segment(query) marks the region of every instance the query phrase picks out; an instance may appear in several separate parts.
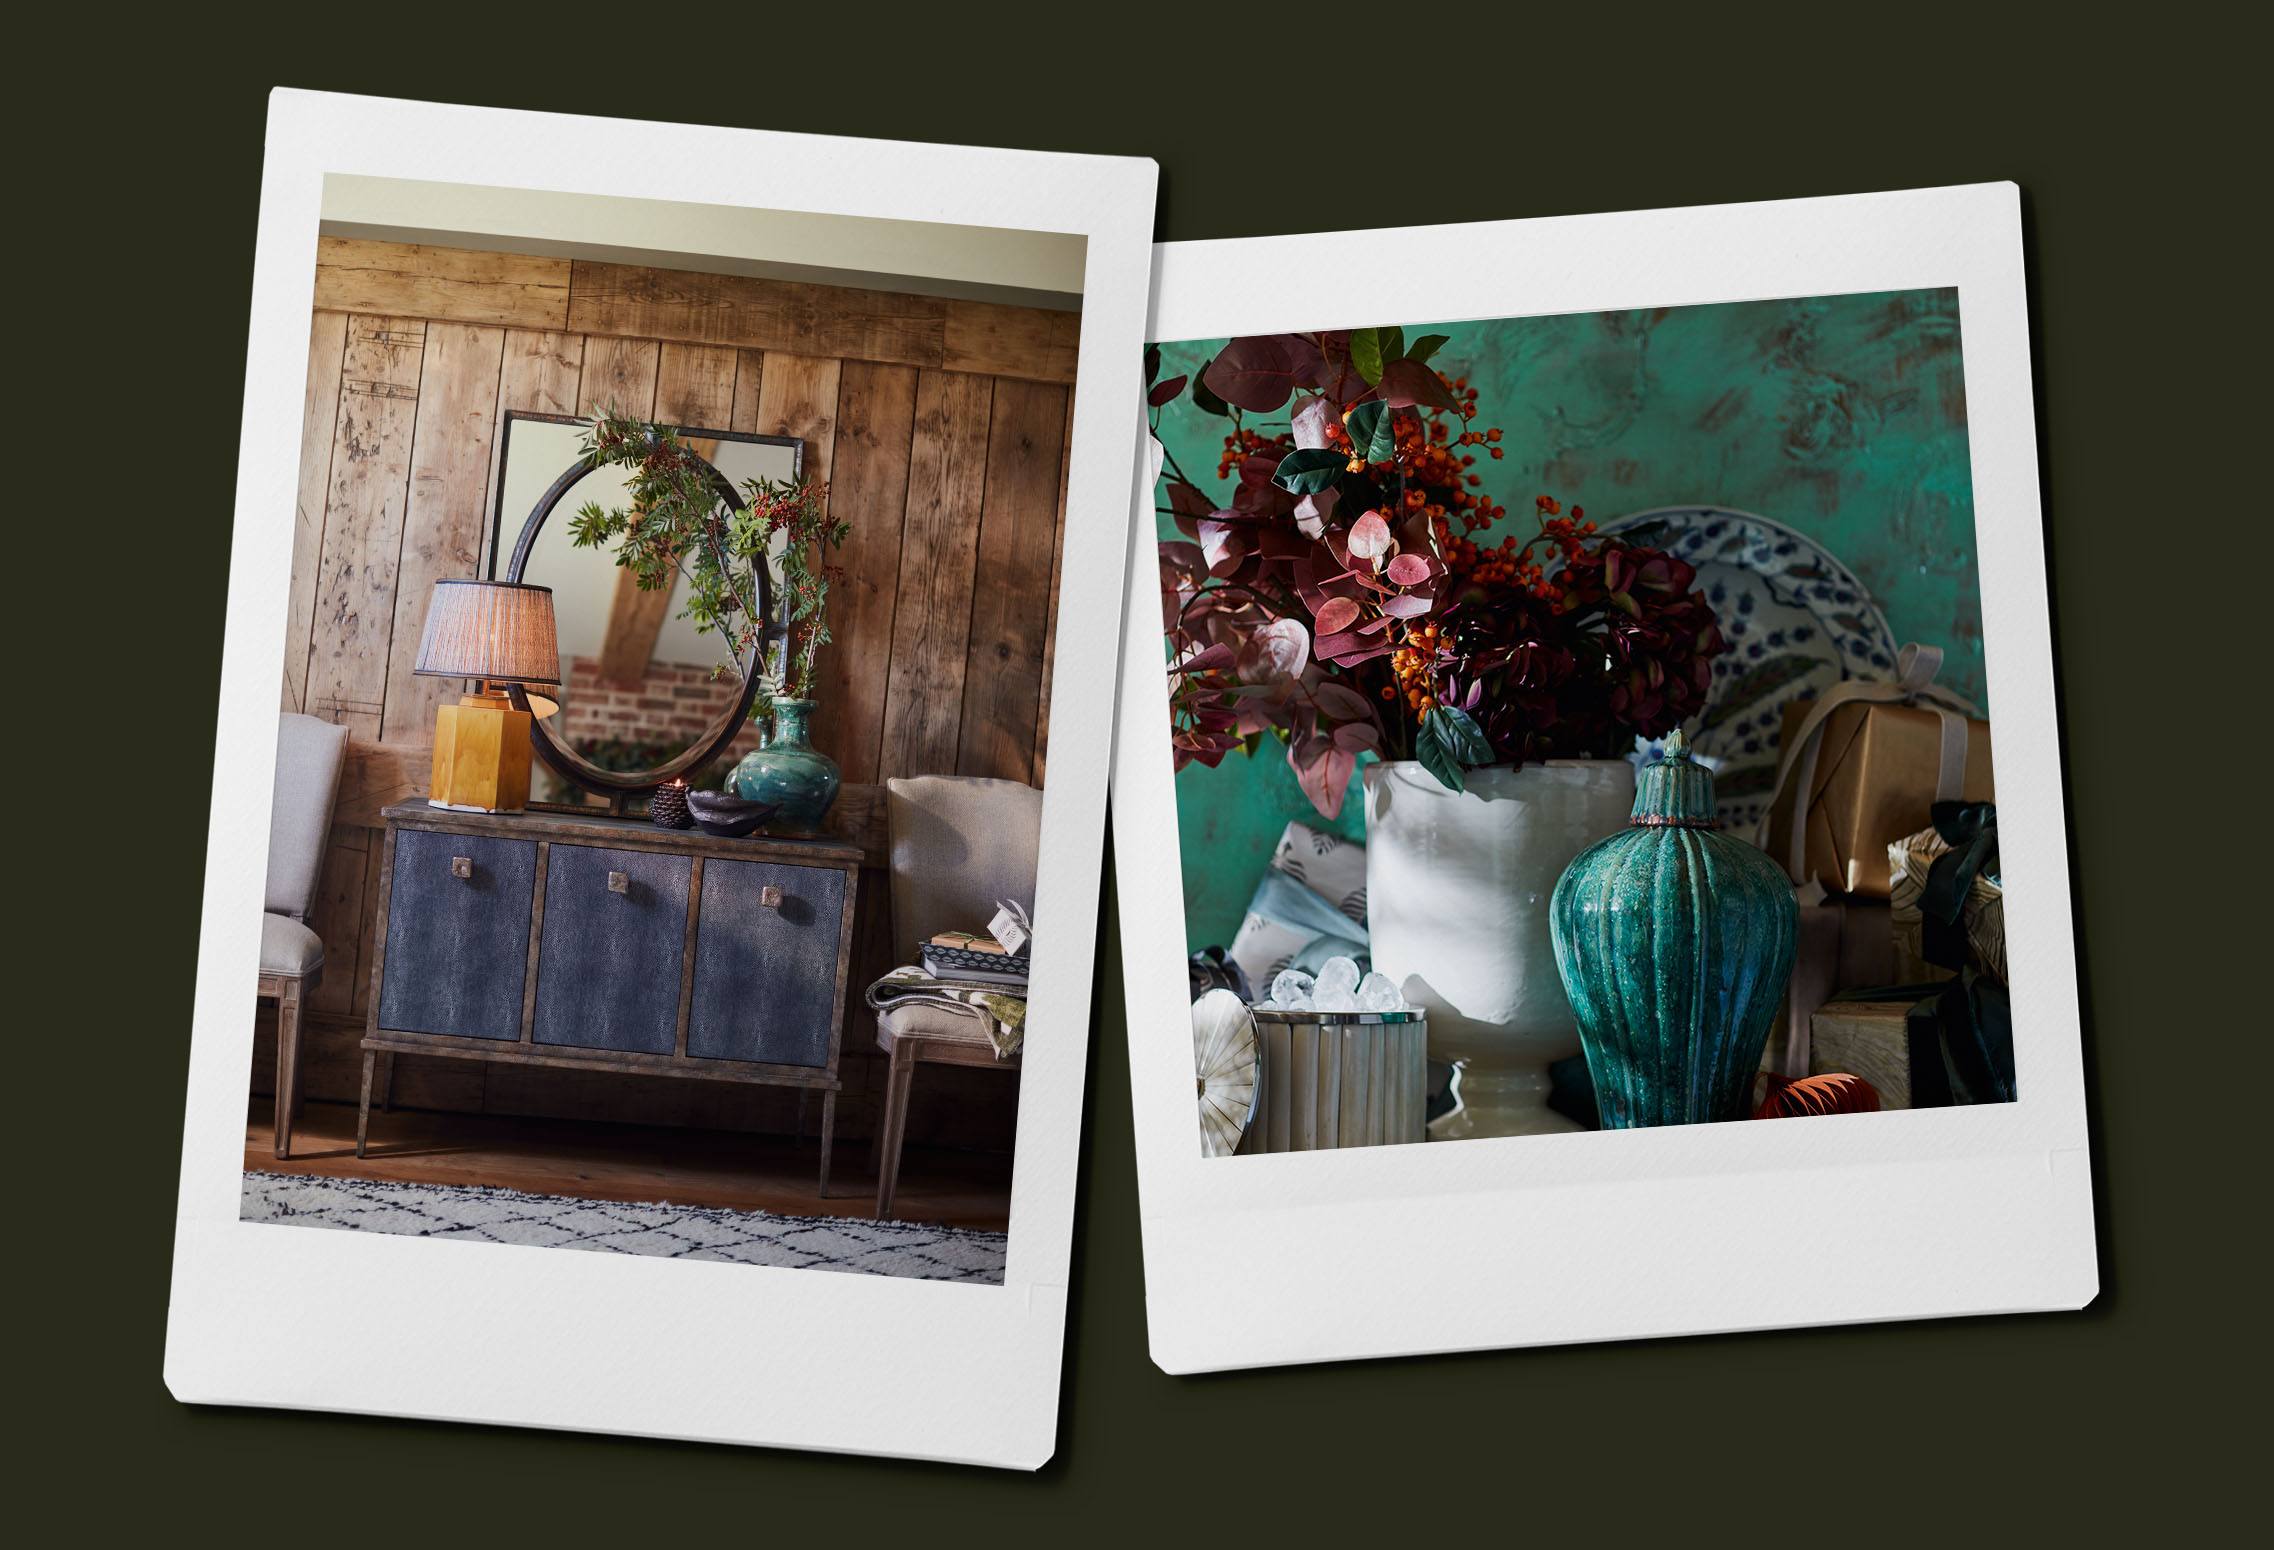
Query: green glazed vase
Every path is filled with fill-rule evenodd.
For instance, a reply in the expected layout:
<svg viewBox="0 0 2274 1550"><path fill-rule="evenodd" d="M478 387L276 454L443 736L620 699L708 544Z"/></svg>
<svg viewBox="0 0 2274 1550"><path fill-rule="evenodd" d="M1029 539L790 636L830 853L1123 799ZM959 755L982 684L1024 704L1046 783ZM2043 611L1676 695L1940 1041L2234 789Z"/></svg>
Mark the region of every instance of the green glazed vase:
<svg viewBox="0 0 2274 1550"><path fill-rule="evenodd" d="M814 700L777 698L772 701L773 729L765 743L744 756L727 778L726 787L734 796L777 804L777 810L765 828L799 835L815 833L839 791L840 773L836 762L809 744L808 731Z"/></svg>
<svg viewBox="0 0 2274 1550"><path fill-rule="evenodd" d="M1561 875L1549 904L1556 963L1574 1012L1604 1128L1630 1128L1733 1120L1746 1117L1762 1051L1792 970L1797 912L1790 880L1763 851L1718 830L1712 775L1690 758L1677 731L1661 760L1641 769L1629 827L1583 851Z"/></svg>

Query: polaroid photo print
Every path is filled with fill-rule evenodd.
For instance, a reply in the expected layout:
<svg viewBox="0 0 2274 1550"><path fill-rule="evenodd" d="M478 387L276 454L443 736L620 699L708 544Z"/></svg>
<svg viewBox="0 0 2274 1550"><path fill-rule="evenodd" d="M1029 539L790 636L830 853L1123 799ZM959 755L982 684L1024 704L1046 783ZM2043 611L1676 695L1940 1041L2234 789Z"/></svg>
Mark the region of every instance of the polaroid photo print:
<svg viewBox="0 0 2274 1550"><path fill-rule="evenodd" d="M1438 1351L2085 1305L2097 1284L2017 189L1994 186L1476 225L1160 246L1146 374L1152 472L1133 538L1131 590L1114 792L1151 1349L1168 1372Z"/></svg>
<svg viewBox="0 0 2274 1550"><path fill-rule="evenodd" d="M1150 162L636 123L279 91L270 99L166 1373L177 1397L1036 1466L1053 1452L1117 646L1156 168ZM988 935L1006 909L1024 933L1013 947Z"/></svg>

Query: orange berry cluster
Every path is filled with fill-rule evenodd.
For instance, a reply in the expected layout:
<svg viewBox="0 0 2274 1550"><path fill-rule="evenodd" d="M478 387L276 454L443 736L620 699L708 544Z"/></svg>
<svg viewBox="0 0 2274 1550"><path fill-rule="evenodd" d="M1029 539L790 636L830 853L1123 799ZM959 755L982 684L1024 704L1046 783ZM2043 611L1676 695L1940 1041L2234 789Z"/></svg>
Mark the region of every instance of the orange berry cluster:
<svg viewBox="0 0 2274 1550"><path fill-rule="evenodd" d="M1538 535L1520 543L1515 535L1506 535L1494 547L1484 548L1466 537L1450 536L1443 543L1445 561L1454 576L1472 585L1515 590L1552 603L1561 600L1561 590L1547 575L1547 560L1532 558L1533 547L1544 542L1556 558L1569 559L1596 530L1596 523L1585 519L1583 509L1574 505L1568 517L1562 515L1562 504L1552 496L1540 495L1535 503L1541 526Z"/></svg>
<svg viewBox="0 0 2274 1550"><path fill-rule="evenodd" d="M1251 430L1241 429L1227 435L1217 468L1217 478L1226 478L1251 456L1262 454L1281 456L1293 448L1292 436L1285 434L1269 438Z"/></svg>
<svg viewBox="0 0 2274 1550"><path fill-rule="evenodd" d="M1436 662L1452 645L1450 632L1442 632L1438 623L1433 622L1414 628L1408 628L1399 646L1389 657L1396 683L1382 686L1381 697L1388 701L1403 696L1409 709L1422 719L1437 705L1432 690Z"/></svg>

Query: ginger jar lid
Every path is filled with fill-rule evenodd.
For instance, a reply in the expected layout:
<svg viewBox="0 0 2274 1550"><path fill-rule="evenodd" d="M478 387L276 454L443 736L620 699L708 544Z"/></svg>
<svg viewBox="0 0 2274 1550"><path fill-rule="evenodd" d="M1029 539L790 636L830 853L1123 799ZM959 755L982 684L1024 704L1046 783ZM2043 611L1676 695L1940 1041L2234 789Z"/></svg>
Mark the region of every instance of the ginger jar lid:
<svg viewBox="0 0 2274 1550"><path fill-rule="evenodd" d="M1640 769L1630 821L1633 826L1717 828L1718 824L1712 773L1692 758L1681 730L1677 728L1665 743L1662 757Z"/></svg>

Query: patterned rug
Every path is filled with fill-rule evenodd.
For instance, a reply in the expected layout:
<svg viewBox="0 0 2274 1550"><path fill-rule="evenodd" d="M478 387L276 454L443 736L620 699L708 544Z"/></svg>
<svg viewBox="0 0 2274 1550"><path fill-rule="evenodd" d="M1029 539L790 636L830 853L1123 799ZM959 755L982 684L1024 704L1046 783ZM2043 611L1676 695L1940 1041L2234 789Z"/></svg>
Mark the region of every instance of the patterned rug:
<svg viewBox="0 0 2274 1550"><path fill-rule="evenodd" d="M1007 1233L830 1217L796 1217L718 1208L601 1202L478 1186L432 1185L250 1172L243 1174L241 1220L408 1235L984 1284L1003 1281Z"/></svg>

